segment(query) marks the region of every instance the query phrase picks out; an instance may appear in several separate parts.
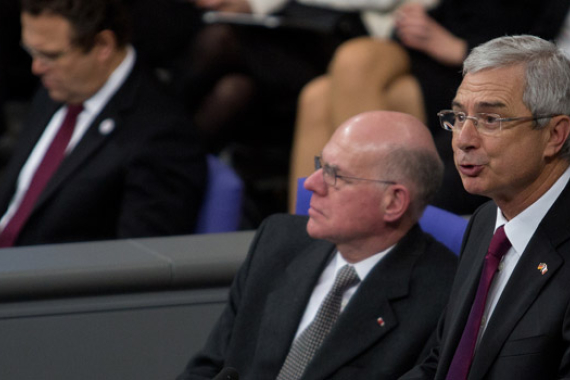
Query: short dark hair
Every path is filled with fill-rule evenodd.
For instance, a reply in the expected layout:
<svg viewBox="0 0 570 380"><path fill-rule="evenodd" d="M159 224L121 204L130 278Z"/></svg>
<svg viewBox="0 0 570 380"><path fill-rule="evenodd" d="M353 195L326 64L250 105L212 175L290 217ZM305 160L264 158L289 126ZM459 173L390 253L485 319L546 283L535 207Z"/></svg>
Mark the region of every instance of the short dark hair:
<svg viewBox="0 0 570 380"><path fill-rule="evenodd" d="M111 30L115 34L118 46L123 47L130 42L131 34L131 30L130 17L126 8L121 0L21 0L21 11L36 16L46 13L60 16L69 21L73 29L72 43L88 51L93 48L97 34L104 30Z"/></svg>

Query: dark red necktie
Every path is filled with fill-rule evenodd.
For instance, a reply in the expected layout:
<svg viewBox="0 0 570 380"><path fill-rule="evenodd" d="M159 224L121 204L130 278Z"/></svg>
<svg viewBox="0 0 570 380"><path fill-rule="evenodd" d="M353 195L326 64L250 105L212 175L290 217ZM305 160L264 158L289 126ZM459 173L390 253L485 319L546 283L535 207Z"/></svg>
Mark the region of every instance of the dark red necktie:
<svg viewBox="0 0 570 380"><path fill-rule="evenodd" d="M471 365L483 314L485 309L487 295L492 281L502 257L503 257L512 245L506 236L502 225L496 231L492 239L486 256L477 291L464 331L450 366L446 379L449 380L462 380L466 379Z"/></svg>
<svg viewBox="0 0 570 380"><path fill-rule="evenodd" d="M22 228L25 224L34 206L37 199L45 187L47 183L63 159L65 151L73 133L78 115L83 110L83 106L81 105L67 105L67 112L63 121L52 142L35 172L28 188L18 208L14 214L0 234L0 247L8 247L13 246Z"/></svg>

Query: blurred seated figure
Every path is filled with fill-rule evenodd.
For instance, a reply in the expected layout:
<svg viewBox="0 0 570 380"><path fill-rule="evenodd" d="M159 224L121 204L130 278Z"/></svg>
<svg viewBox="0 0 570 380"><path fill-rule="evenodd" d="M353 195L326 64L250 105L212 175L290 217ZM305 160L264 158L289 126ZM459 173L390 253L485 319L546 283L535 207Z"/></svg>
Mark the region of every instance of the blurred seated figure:
<svg viewBox="0 0 570 380"><path fill-rule="evenodd" d="M334 50L344 38L337 37L335 33L323 34L310 30L295 28L266 28L262 26L236 24L229 22L221 22L205 26L187 45L186 56L178 70L174 74L175 80L173 84L176 92L182 95L210 152L217 153L233 142L245 142L290 145L292 123L294 119L297 96L303 85L313 78L323 73ZM206 11L214 10L229 13L252 13L249 0L216 1L200 1L191 1ZM266 125L269 116L274 120L271 126ZM352 36L366 33L360 29Z"/></svg>
<svg viewBox="0 0 570 380"><path fill-rule="evenodd" d="M180 87L187 97L187 103L194 111L196 124L203 133L212 151L222 149L228 141L242 138L245 132L243 125L261 123L263 129L268 128L263 117L256 118L255 113L282 112L288 121L294 119L297 96L302 86L315 77L323 74L336 47L344 40L360 35L388 36L393 23L392 12L400 1L390 0L366 1L328 0L191 0L196 6L205 10L232 14L273 15L281 18L284 22L276 29L259 26L245 26L237 21L232 25L229 16L225 21L205 27L189 46L187 66L180 68L185 79L180 82ZM276 126L287 131L279 134L272 125L272 133L266 133L265 137L271 138L271 134L278 134L277 140L289 135L290 124L283 122ZM431 6L436 0L406 0Z"/></svg>
<svg viewBox="0 0 570 380"><path fill-rule="evenodd" d="M320 151L341 120L366 110L383 109L409 113L426 122L432 131L438 149L446 167L442 189L435 198L433 204L458 214L470 214L484 201L483 197L469 195L463 188L459 177L454 168L449 136L439 129L436 113L440 110L448 107L461 80L461 64L470 48L495 37L509 34L528 33L552 40L559 32L570 3L562 0L526 0L523 7L520 2L508 0L444 0L430 12L415 4L407 4L398 9L393 39L355 38L338 47L327 74L312 81L304 89L300 97L291 160L289 199L289 210L293 212L296 178L308 175L311 169L307 162L313 153Z"/></svg>
<svg viewBox="0 0 570 380"><path fill-rule="evenodd" d="M181 106L158 90L151 75L144 69L129 41L128 18L120 0L22 0L22 45L32 57L32 72L40 78L43 86L35 96L11 158L0 182L0 247L78 241L181 234L193 232L206 180L206 162L192 127Z"/></svg>
<svg viewBox="0 0 570 380"><path fill-rule="evenodd" d="M184 57L177 62L173 71L172 88L185 102L209 152L227 157L244 181L246 190L246 214L253 228L257 227L266 216L276 212L284 212L287 208L287 185L292 137L299 93L303 86L315 77L324 74L334 52L340 43L356 36L369 35L384 35L390 28L391 16L395 7L401 0L348 1L342 0L340 9L335 1L213 0L198 0L185 3L202 9L205 15L206 25L188 41ZM266 26L259 20L266 16L279 17L280 23L277 28ZM438 0L404 0L430 5ZM211 17L213 12L224 17ZM239 21L250 17L245 24Z"/></svg>
<svg viewBox="0 0 570 380"><path fill-rule="evenodd" d="M203 349L189 363L179 380L211 379L226 367L234 367L243 380L274 379L367 379L390 380L397 379L427 353L426 349L447 299L457 260L452 252L421 230L417 222L439 185L443 169L430 133L424 125L412 116L393 112L376 111L361 114L348 120L335 132L318 157L314 158L315 172L305 180L305 187L313 193L308 217L295 215L275 215L267 219L258 230L247 257L232 284L229 301Z"/></svg>

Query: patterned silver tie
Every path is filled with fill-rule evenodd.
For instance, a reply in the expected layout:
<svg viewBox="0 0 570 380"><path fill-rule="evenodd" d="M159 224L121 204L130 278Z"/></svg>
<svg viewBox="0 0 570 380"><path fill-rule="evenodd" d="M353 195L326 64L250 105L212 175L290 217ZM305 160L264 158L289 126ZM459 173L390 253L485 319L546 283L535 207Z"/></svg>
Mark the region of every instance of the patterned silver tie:
<svg viewBox="0 0 570 380"><path fill-rule="evenodd" d="M353 266L345 265L338 272L333 286L322 303L314 319L311 323L300 335L293 343L286 359L276 380L295 380L300 379L306 367L332 328L340 313L343 294L349 288L357 284L360 280Z"/></svg>

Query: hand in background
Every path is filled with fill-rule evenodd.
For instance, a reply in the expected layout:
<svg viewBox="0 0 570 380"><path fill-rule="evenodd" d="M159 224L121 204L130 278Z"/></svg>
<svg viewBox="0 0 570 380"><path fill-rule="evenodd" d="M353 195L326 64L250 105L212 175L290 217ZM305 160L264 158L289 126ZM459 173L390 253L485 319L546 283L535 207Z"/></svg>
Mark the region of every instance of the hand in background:
<svg viewBox="0 0 570 380"><path fill-rule="evenodd" d="M189 0L194 2L197 7L204 8L211 10L217 11L239 13L251 13L251 8L249 2L246 0Z"/></svg>
<svg viewBox="0 0 570 380"><path fill-rule="evenodd" d="M423 52L440 62L446 65L453 66L458 66L462 64L467 52L467 45L466 41L455 36L429 16L422 5L414 3L404 5L397 10L396 15L396 32L402 43L406 46Z"/></svg>

